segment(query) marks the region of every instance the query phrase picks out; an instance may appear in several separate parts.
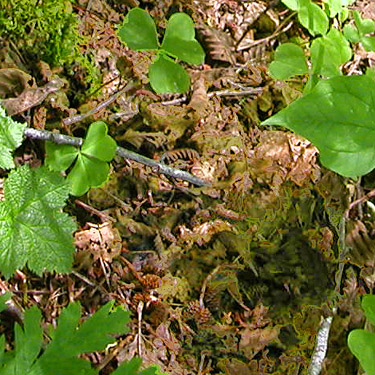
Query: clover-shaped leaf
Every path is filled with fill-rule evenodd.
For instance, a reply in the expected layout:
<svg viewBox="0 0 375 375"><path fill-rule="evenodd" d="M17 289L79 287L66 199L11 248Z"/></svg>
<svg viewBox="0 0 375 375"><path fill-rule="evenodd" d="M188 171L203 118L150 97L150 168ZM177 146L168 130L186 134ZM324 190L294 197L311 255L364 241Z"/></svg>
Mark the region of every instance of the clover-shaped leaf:
<svg viewBox="0 0 375 375"><path fill-rule="evenodd" d="M183 93L187 91L190 85L190 77L186 72L184 68L177 64L170 58L164 54L160 54L156 59L149 69L149 74L150 82L151 86L155 92L160 93Z"/></svg>
<svg viewBox="0 0 375 375"><path fill-rule="evenodd" d="M138 8L132 8L126 16L122 26L119 30L119 36L122 41L126 43L128 47L132 49L137 51L142 50L154 50L159 48L156 27L154 22L152 18L145 10Z"/></svg>
<svg viewBox="0 0 375 375"><path fill-rule="evenodd" d="M61 171L67 169L75 159L75 163L67 178L71 185L71 193L76 196L84 195L91 187L99 187L105 182L108 176L110 169L108 162L112 160L115 154L117 146L116 142L107 134L107 127L104 122L100 121L91 124L86 137L80 150L75 147L67 145L58 145L48 142L46 145L46 163L52 170Z"/></svg>
<svg viewBox="0 0 375 375"><path fill-rule="evenodd" d="M176 13L171 16L168 22L161 48L167 52L188 63L198 65L202 64L204 62L205 54L203 49L195 38L195 33L193 20L187 15L183 13Z"/></svg>

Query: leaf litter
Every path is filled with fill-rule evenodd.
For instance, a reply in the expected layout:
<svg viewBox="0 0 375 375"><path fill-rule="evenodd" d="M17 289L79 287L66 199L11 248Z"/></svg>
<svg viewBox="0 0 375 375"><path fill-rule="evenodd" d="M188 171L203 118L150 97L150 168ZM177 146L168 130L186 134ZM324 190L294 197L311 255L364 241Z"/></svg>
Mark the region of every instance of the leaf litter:
<svg viewBox="0 0 375 375"><path fill-rule="evenodd" d="M321 318L330 314L330 305L336 300L339 313L335 316L323 374L352 374L357 366L346 346L346 334L361 324L363 316L359 307L359 297L374 285L373 212L362 197L373 188L373 174L364 177L360 184L352 184L319 166L317 149L303 138L284 131L259 128L260 122L278 111L301 93L302 84L274 82L266 72L276 43L297 36L307 38L296 22L288 23L284 8L275 2L204 1L171 2L81 0L72 5L80 20L80 33L86 38L79 51L94 63L86 66L49 67L38 54L23 56L22 45L2 44L0 78L1 98L14 105L16 118L70 135L82 136L90 122L99 120L108 122L110 134L121 146L188 171L209 182L209 186L199 187L158 174L151 168L132 161L114 160L109 181L103 187L90 190L81 206L71 200L67 210L78 221L74 273L36 275L30 270L19 271L8 281L0 280L1 291L12 291L15 308L21 316L28 307L37 306L42 310L45 323L55 326L63 308L72 302L80 302L85 314L92 314L111 299L133 313L129 333L117 337L117 343L104 351L83 355L103 374L109 374L123 361L137 355L142 357L145 365L156 364L166 373L181 374L306 374ZM186 97L152 93L148 87L147 72L153 53L131 51L118 41L116 28L130 8L139 5L149 11L160 31L164 31L167 19L177 11L189 13L197 25L197 35L209 56L204 66L187 70L192 78L192 93ZM348 216L347 242L353 248L344 260L342 292L333 296L340 247L338 237L342 215ZM119 96L110 104L77 122L60 126L59 120L93 110L131 79L139 86ZM57 105L47 101L51 79L64 80L64 87ZM0 324L1 332L6 334L8 349L12 348L11 329L5 322L16 319L7 314ZM18 149L17 161L28 161L28 147ZM349 210L349 202L363 199L359 202ZM22 97L31 97L26 104Z"/></svg>

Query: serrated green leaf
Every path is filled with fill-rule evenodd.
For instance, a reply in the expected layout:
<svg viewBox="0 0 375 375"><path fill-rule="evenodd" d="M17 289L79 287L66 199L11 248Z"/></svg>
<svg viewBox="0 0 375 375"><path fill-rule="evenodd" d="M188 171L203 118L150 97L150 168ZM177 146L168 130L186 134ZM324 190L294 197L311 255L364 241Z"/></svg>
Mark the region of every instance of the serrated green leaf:
<svg viewBox="0 0 375 375"><path fill-rule="evenodd" d="M69 272L72 266L74 249L72 235L76 228L72 218L62 211L69 192L69 187L62 177L44 167L32 170L26 165L11 172L4 184L4 191L5 199L0 202L0 270L7 279L15 270L23 267L27 264L30 269L40 275L46 270L61 272Z"/></svg>
<svg viewBox="0 0 375 375"><path fill-rule="evenodd" d="M276 79L285 80L290 78L296 75L308 73L308 68L305 56L302 48L297 45L293 43L284 43L277 47L275 54L274 61L270 64L269 69L271 76Z"/></svg>
<svg viewBox="0 0 375 375"><path fill-rule="evenodd" d="M63 171L69 168L69 167L74 161L79 154L79 149L73 146L69 145L61 145L50 142L47 141L45 145L46 155L45 161L45 165L49 167L51 170L58 171Z"/></svg>
<svg viewBox="0 0 375 375"><path fill-rule="evenodd" d="M42 340L41 313L35 306L25 312L24 330L17 324L15 330L15 350L6 353L7 357L0 358L0 374L5 375L76 375L80 374L91 375L97 375L98 371L92 368L90 362L77 357L89 351L104 350L107 345L115 341L114 334L125 334L128 330L126 324L130 321L129 313L120 308L111 311L113 305L113 301L107 304L80 325L79 321L81 316L79 303L73 303L63 310L59 318L57 327L51 335L51 341L40 356ZM4 337L0 343L0 353L4 353L1 350L4 345Z"/></svg>
<svg viewBox="0 0 375 375"><path fill-rule="evenodd" d="M360 14L357 10L353 11L353 19L354 17L356 27L357 27L360 34L363 35L369 34L374 32L375 30L375 23L373 20L367 19L362 19Z"/></svg>
<svg viewBox="0 0 375 375"><path fill-rule="evenodd" d="M186 13L175 13L170 18L167 25L163 41L161 47L162 49L176 57L190 64L200 65L204 62L205 54L204 50L195 38L194 22Z"/></svg>
<svg viewBox="0 0 375 375"><path fill-rule="evenodd" d="M5 303L10 300L12 296L12 293L8 292L4 293L5 294L0 295L0 312L8 308L8 305Z"/></svg>
<svg viewBox="0 0 375 375"><path fill-rule="evenodd" d="M264 125L280 125L292 130L308 139L319 149L321 163L328 168L346 177L355 177L363 175L371 171L375 166L375 150L374 146L375 132L375 88L374 81L366 76L339 76L330 79L321 81L313 88L311 92L294 102L289 106L262 123Z"/></svg>
<svg viewBox="0 0 375 375"><path fill-rule="evenodd" d="M325 35L328 29L329 21L327 16L325 13L317 4L313 3L309 0L299 0L298 17L301 24L314 36L318 34Z"/></svg>
<svg viewBox="0 0 375 375"><path fill-rule="evenodd" d="M13 151L20 146L23 140L24 131L27 125L25 124L21 124L17 122L12 120L11 117L7 116L4 108L0 106L0 168L6 169L10 169L15 167L12 155Z"/></svg>
<svg viewBox="0 0 375 375"><path fill-rule="evenodd" d="M362 329L357 329L350 332L348 336L348 346L352 353L356 356L367 375L375 375L375 333L370 332Z"/></svg>
<svg viewBox="0 0 375 375"><path fill-rule="evenodd" d="M327 35L316 39L312 42L311 51L311 55L312 69L314 74L322 75L327 77L331 77L341 74L339 67L343 64L351 59L352 55L352 51L348 42L340 32L336 29L332 28Z"/></svg>
<svg viewBox="0 0 375 375"><path fill-rule="evenodd" d="M81 149L82 153L102 161L108 162L112 160L115 155L117 146L116 142L107 134L108 130L106 123L102 121L98 121L91 124L89 128Z"/></svg>
<svg viewBox="0 0 375 375"><path fill-rule="evenodd" d="M160 54L149 68L149 76L150 84L154 91L158 93L185 93L189 89L190 85L190 78L183 67L176 63L171 59L167 56Z"/></svg>
<svg viewBox="0 0 375 375"><path fill-rule="evenodd" d="M371 323L371 324L375 325L375 295L365 295L362 297L361 306L365 313L366 317Z"/></svg>
<svg viewBox="0 0 375 375"><path fill-rule="evenodd" d="M119 38L130 48L137 51L142 50L155 50L159 48L156 26L151 16L144 10L140 8L132 8L125 17L123 24L118 31Z"/></svg>

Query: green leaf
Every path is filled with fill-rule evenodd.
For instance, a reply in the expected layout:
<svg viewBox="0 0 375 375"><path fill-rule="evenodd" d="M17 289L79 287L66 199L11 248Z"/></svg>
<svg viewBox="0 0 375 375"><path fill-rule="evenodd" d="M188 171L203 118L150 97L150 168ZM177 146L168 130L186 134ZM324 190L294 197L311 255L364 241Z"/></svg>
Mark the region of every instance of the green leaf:
<svg viewBox="0 0 375 375"><path fill-rule="evenodd" d="M343 29L343 33L346 39L351 42L353 43L357 43L360 41L361 37L361 36L357 28L351 25L345 25Z"/></svg>
<svg viewBox="0 0 375 375"><path fill-rule="evenodd" d="M57 328L51 332L51 340L44 351L40 354L42 342L41 313L37 308L33 307L25 312L24 328L22 329L18 324L15 328L15 350L7 353L0 361L0 374L5 375L76 375L80 374L95 375L99 372L92 368L90 362L77 357L81 354L105 349L107 345L115 341L114 335L127 333L128 329L125 325L130 321L129 313L120 308L113 310L113 301L111 301L80 325L80 303L72 303L64 309L59 318Z"/></svg>
<svg viewBox="0 0 375 375"><path fill-rule="evenodd" d="M99 187L107 180L110 170L108 162L112 160L116 152L117 144L107 133L107 125L102 121L98 121L91 124L88 130L87 135L80 150L75 147L67 145L58 145L47 142L46 149L47 156L46 159L46 165L53 170L60 171L66 170L74 160L76 160L72 169L68 175L67 180L70 184L71 188L71 194L78 196L85 194L91 187Z"/></svg>
<svg viewBox="0 0 375 375"><path fill-rule="evenodd" d="M375 325L375 295L365 295L362 297L361 306L365 313L366 317L371 323L371 324Z"/></svg>
<svg viewBox="0 0 375 375"><path fill-rule="evenodd" d="M361 43L366 51L368 52L375 51L375 37L374 37L365 36L361 38Z"/></svg>
<svg viewBox="0 0 375 375"><path fill-rule="evenodd" d="M159 54L149 69L149 76L150 84L154 91L158 93L185 93L189 89L190 85L190 78L183 67L176 63L170 58L163 54Z"/></svg>
<svg viewBox="0 0 375 375"><path fill-rule="evenodd" d="M24 131L26 127L26 124L21 124L17 122L12 120L11 117L7 116L5 110L0 105L0 168L5 169L10 169L15 167L12 155L13 151L20 146L23 140Z"/></svg>
<svg viewBox="0 0 375 375"><path fill-rule="evenodd" d="M342 1L340 0L323 0L327 5L328 6L329 14L330 18L334 18L337 14L341 12L343 7L342 5Z"/></svg>
<svg viewBox="0 0 375 375"><path fill-rule="evenodd" d="M327 35L316 39L312 42L311 51L311 60L313 73L322 75L327 77L331 77L341 74L339 67L343 64L351 59L352 55L352 51L348 42L340 32L336 29L332 28Z"/></svg>
<svg viewBox="0 0 375 375"><path fill-rule="evenodd" d="M106 123L102 121L98 121L91 124L89 128L85 139L82 146L81 151L84 155L90 156L99 160L107 162L111 161L115 155L117 146L116 142L107 134L108 130Z"/></svg>
<svg viewBox="0 0 375 375"><path fill-rule="evenodd" d="M326 14L318 5L313 3L309 0L299 0L298 18L301 24L314 36L318 34L326 34L328 27L329 22Z"/></svg>
<svg viewBox="0 0 375 375"><path fill-rule="evenodd" d="M142 359L137 357L133 357L130 361L126 361L122 363L121 364L113 373L112 375L164 375L162 374L166 375L168 374L161 373L158 368L157 366L151 366L148 368L140 372L140 368L142 363Z"/></svg>
<svg viewBox="0 0 375 375"><path fill-rule="evenodd" d="M120 40L124 42L130 48L137 51L142 50L155 50L159 48L156 26L151 16L144 10L140 8L134 8L129 11L124 20L123 25L119 29L118 33Z"/></svg>
<svg viewBox="0 0 375 375"><path fill-rule="evenodd" d="M352 353L356 356L367 375L375 375L375 334L371 332L361 329L357 329L350 332L348 336L348 346Z"/></svg>
<svg viewBox="0 0 375 375"><path fill-rule="evenodd" d="M77 157L79 154L79 149L73 146L69 145L61 145L50 142L47 141L45 145L46 155L45 161L45 165L49 167L51 170L58 171L63 171L69 168L69 167Z"/></svg>
<svg viewBox="0 0 375 375"><path fill-rule="evenodd" d="M357 27L360 34L363 35L373 33L375 30L375 23L373 20L367 19L362 19L360 14L357 10L353 11L353 17L355 21L356 27Z"/></svg>
<svg viewBox="0 0 375 375"><path fill-rule="evenodd" d="M290 9L294 11L297 11L299 7L299 3L298 0L282 0L283 3Z"/></svg>
<svg viewBox="0 0 375 375"><path fill-rule="evenodd" d="M0 312L8 308L8 306L6 302L10 300L12 296L12 293L8 292L4 293L5 294L0 295Z"/></svg>
<svg viewBox="0 0 375 375"><path fill-rule="evenodd" d="M163 49L174 57L176 57L190 64L200 65L204 62L205 56L204 50L195 38L195 32L193 20L185 13L175 13L169 19L163 41L161 47Z"/></svg>
<svg viewBox="0 0 375 375"><path fill-rule="evenodd" d="M4 184L4 191L5 199L0 202L0 270L7 279L17 269L24 267L26 263L30 269L39 275L45 270L61 272L70 272L75 249L73 245L72 234L76 229L73 219L61 211L69 194L69 187L62 177L44 167L32 170L26 165L11 172Z"/></svg>
<svg viewBox="0 0 375 375"><path fill-rule="evenodd" d="M366 76L340 76L321 81L306 95L294 102L289 106L262 123L262 125L280 125L292 130L311 141L319 149L321 163L328 168L346 177L355 177L363 175L371 171L375 166L375 149L374 145L375 133L375 88L374 81Z"/></svg>
<svg viewBox="0 0 375 375"><path fill-rule="evenodd" d="M275 56L274 61L270 64L269 69L271 76L276 79L285 80L290 78L296 75L308 73L308 68L305 57L304 53L301 47L293 43L285 43L278 46L275 52Z"/></svg>

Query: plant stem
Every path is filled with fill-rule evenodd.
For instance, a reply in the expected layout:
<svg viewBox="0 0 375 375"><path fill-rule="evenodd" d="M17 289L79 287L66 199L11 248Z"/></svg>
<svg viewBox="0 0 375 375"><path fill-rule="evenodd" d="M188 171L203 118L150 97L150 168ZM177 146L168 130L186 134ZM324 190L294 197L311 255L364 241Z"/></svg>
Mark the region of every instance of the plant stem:
<svg viewBox="0 0 375 375"><path fill-rule="evenodd" d="M116 154L123 158L132 160L148 166L154 168L157 173L168 175L172 177L187 181L198 186L205 186L209 184L201 179L185 171L171 167L165 164L156 161L121 147L117 147ZM57 144L65 144L80 147L84 141L81 138L73 137L44 130L39 130L31 128L25 128L25 136L29 138L53 142Z"/></svg>

